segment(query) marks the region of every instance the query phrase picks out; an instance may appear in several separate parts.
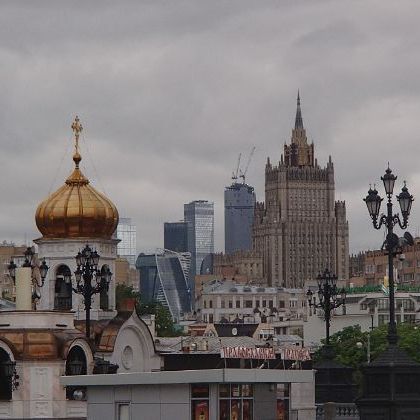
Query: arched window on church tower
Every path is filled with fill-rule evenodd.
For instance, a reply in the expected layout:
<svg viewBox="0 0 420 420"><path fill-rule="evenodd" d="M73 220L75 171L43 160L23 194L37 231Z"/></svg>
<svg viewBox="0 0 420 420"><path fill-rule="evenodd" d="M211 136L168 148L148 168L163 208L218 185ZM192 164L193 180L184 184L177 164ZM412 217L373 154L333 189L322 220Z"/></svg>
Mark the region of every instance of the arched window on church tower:
<svg viewBox="0 0 420 420"><path fill-rule="evenodd" d="M10 357L8 353L4 349L0 348L0 401L11 400L12 398L12 376L8 375L7 369L4 363L10 362Z"/></svg>
<svg viewBox="0 0 420 420"><path fill-rule="evenodd" d="M100 293L100 309L105 310L109 310L109 298L108 291L109 287L106 284L106 274L109 269L108 264L107 266L106 264L102 266L101 271L101 280L100 280L103 287Z"/></svg>
<svg viewBox="0 0 420 420"><path fill-rule="evenodd" d="M62 310L66 311L72 309L72 293L71 272L68 266L64 265L60 265L56 271L55 285L54 306L54 310Z"/></svg>
<svg viewBox="0 0 420 420"><path fill-rule="evenodd" d="M71 348L67 356L65 368L65 376L80 375L87 375L87 361L85 353L83 349L79 346L75 345L75 346ZM67 386L66 389L66 398L69 400L86 400L86 387L80 387Z"/></svg>

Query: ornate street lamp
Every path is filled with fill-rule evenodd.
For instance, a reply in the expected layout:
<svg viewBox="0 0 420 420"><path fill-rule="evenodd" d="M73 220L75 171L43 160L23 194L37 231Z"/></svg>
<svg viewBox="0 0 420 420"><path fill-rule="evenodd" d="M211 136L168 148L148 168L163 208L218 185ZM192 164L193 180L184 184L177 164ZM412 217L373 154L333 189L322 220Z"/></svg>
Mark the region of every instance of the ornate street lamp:
<svg viewBox="0 0 420 420"><path fill-rule="evenodd" d="M326 268L323 273L317 276L318 291L317 291L319 303L310 288L307 292L308 303L309 307L318 308L323 310L326 327L326 347L329 348L330 330L331 312L342 305L345 305L346 293L344 289L338 290L337 285L337 277Z"/></svg>
<svg viewBox="0 0 420 420"><path fill-rule="evenodd" d="M393 258L400 252L401 240L393 232L393 228L397 225L402 229L406 229L408 224L408 220L414 198L409 194L405 181L401 192L397 197L397 201L399 202L402 216L402 222L398 213L393 215L393 207L392 198L395 182L397 178L388 166L384 175L381 179L383 182L387 199L387 213L379 216L381 203L383 199L379 196L376 189L369 188L368 195L364 200L366 204L375 229L379 229L384 225L387 233L384 247L388 254L389 305L390 309L390 319L388 327L388 342L394 344L398 342L395 315L394 278L394 273ZM411 235L404 234L405 242L411 242Z"/></svg>
<svg viewBox="0 0 420 420"><path fill-rule="evenodd" d="M410 413L409 417L415 419L420 418L420 388L416 386L420 381L420 365L409 357L403 349L399 348L397 344L398 340L395 315L394 276L394 257L401 252L404 245L413 245L414 241L409 233L405 232L403 238L399 238L393 231L394 227L398 225L402 229L406 229L414 197L409 193L405 182L400 194L396 196L400 206L401 216L393 213L393 207L392 198L395 182L397 178L388 166L382 179L387 197L387 210L385 214L380 214L380 206L382 199L375 188L370 188L367 196L364 200L366 204L375 229L380 229L384 224L386 231L386 238L383 246L388 256L389 308L390 318L388 326L388 347L372 361L362 367L363 380L362 385L362 393L356 402L361 420L377 418L392 420L399 420L405 417L405 413Z"/></svg>
<svg viewBox="0 0 420 420"><path fill-rule="evenodd" d="M24 264L23 262L22 267L31 268L31 278L33 287L32 300L34 301L40 298L40 294L36 289L44 286L45 281L49 268L44 258L42 262L37 264L34 259L35 253L32 247L27 247L24 253L25 257ZM15 284L16 278L16 272L17 266L12 258L7 266L9 274ZM40 280L35 273L35 269L38 269Z"/></svg>
<svg viewBox="0 0 420 420"><path fill-rule="evenodd" d="M112 274L109 269L100 271L98 267L100 257L96 250L94 250L87 244L81 252L80 250L75 257L77 266L75 273L76 285L73 289L74 292L83 296L86 314L86 337L90 339L90 313L92 300L92 296L104 290L108 290Z"/></svg>

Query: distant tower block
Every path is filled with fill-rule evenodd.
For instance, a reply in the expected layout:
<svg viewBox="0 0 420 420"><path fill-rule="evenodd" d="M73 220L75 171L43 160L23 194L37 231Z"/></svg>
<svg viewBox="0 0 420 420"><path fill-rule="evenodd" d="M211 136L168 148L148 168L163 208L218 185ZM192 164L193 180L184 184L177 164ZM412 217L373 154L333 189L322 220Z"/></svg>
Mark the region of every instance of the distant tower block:
<svg viewBox="0 0 420 420"><path fill-rule="evenodd" d="M270 285L290 287L302 287L306 281L315 279L317 274L327 268L336 273L340 280L348 280L349 266L348 223L346 219L345 202L335 202L334 166L330 156L327 166L321 169L314 156L314 143L308 144L302 116L300 97L298 92L296 116L290 144L286 144L278 166L273 166L268 158L265 170L265 203L257 203L253 231L253 246L256 251L262 252L264 275Z"/></svg>

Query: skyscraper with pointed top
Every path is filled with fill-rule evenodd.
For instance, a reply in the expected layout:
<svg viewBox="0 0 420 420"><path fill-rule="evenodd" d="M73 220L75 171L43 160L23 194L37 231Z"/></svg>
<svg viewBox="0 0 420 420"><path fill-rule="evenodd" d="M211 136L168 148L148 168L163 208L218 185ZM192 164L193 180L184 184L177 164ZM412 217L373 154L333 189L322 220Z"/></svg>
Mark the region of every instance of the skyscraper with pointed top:
<svg viewBox="0 0 420 420"><path fill-rule="evenodd" d="M298 92L295 125L292 132L290 144L286 144L278 166L272 165L268 157L265 172L265 202L257 203L253 231L253 248L263 253L264 275L270 285L289 287L302 287L307 280L314 280L318 273L327 268L335 272L340 280L348 279L348 223L346 219L345 202L335 200L334 166L330 156L326 167L321 168L314 156L314 144L308 142L302 116L300 97Z"/></svg>

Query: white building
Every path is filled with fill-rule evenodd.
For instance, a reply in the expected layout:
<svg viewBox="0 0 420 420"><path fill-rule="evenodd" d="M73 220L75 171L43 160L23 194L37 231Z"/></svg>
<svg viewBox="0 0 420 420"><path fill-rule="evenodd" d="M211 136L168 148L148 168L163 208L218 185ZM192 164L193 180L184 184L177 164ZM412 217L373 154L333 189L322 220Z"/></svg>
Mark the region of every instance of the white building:
<svg viewBox="0 0 420 420"><path fill-rule="evenodd" d="M279 322L293 320L302 320L306 310L306 295L303 289L291 289L238 284L227 280L215 280L203 285L196 304L197 311L201 320L208 323L231 322L239 319L245 322Z"/></svg>
<svg viewBox="0 0 420 420"><path fill-rule="evenodd" d="M341 306L334 311L331 321L330 332L331 335L349 326L360 325L362 331L368 331L372 328L389 323L389 297L387 293L387 289L380 286L367 286L352 288L347 290L347 294L345 307ZM397 290L395 294L396 310L396 321L415 323L420 321L420 288L397 285ZM309 314L303 323L304 341L304 345L308 347L316 347L320 345L320 341L325 337L325 323L321 309L313 311L309 310Z"/></svg>

